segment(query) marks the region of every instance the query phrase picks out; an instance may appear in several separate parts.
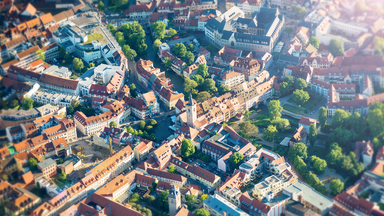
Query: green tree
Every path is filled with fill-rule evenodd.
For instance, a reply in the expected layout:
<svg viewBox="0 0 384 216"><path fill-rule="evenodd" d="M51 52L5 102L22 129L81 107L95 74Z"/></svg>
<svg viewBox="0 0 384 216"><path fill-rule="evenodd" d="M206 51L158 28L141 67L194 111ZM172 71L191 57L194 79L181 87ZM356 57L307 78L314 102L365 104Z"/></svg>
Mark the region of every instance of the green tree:
<svg viewBox="0 0 384 216"><path fill-rule="evenodd" d="M337 109L339 110L336 110L334 115L332 119L332 127L335 128L336 128L343 125L345 121L349 116L349 115L346 111L342 109Z"/></svg>
<svg viewBox="0 0 384 216"><path fill-rule="evenodd" d="M331 146L331 149L329 153L327 154L326 159L327 163L330 165L334 165L338 164L341 160L343 156L341 148L336 144L338 143L334 143L337 145L337 148L332 148Z"/></svg>
<svg viewBox="0 0 384 216"><path fill-rule="evenodd" d="M62 164L64 161L61 157L60 159L59 157L58 164Z"/></svg>
<svg viewBox="0 0 384 216"><path fill-rule="evenodd" d="M344 47L343 42L339 39L332 39L330 42L329 46L328 47L329 50L334 57L341 56L343 55L344 51Z"/></svg>
<svg viewBox="0 0 384 216"><path fill-rule="evenodd" d="M242 164L243 160L243 155L237 152L236 152L232 154L229 160L229 164L232 169L238 169L238 167Z"/></svg>
<svg viewBox="0 0 384 216"><path fill-rule="evenodd" d="M294 167L301 173L302 173L302 169L305 168L307 168L306 164L302 158L300 156L296 155L294 158Z"/></svg>
<svg viewBox="0 0 384 216"><path fill-rule="evenodd" d="M12 100L10 103L10 107L13 108L17 107L19 104L18 100L16 99Z"/></svg>
<svg viewBox="0 0 384 216"><path fill-rule="evenodd" d="M318 157L314 156L312 156L311 159L311 163L313 164L315 171L316 174L320 174L324 172L326 167L327 167L327 165L326 161Z"/></svg>
<svg viewBox="0 0 384 216"><path fill-rule="evenodd" d="M155 201L156 205L155 206L159 207L159 208L164 210L168 210L168 199L169 191L167 190L168 191L163 191L162 193L158 195Z"/></svg>
<svg viewBox="0 0 384 216"><path fill-rule="evenodd" d="M330 188L334 196L335 195L336 195L342 192L344 188L344 183L339 180L341 179L333 179L330 183Z"/></svg>
<svg viewBox="0 0 384 216"><path fill-rule="evenodd" d="M187 50L184 44L180 43L177 43L174 48L175 53L180 57L184 57L186 55L187 51Z"/></svg>
<svg viewBox="0 0 384 216"><path fill-rule="evenodd" d="M258 127L253 124L252 125L250 121L245 121L239 124L240 129L246 133L247 135L247 136L251 137L255 137L257 136L259 132Z"/></svg>
<svg viewBox="0 0 384 216"><path fill-rule="evenodd" d="M204 79L201 75L197 74L196 75L192 75L192 79L196 82L198 86L202 86L204 82Z"/></svg>
<svg viewBox="0 0 384 216"><path fill-rule="evenodd" d="M280 93L282 96L287 95L290 93L291 89L290 90L289 86L287 82L281 82L279 85Z"/></svg>
<svg viewBox="0 0 384 216"><path fill-rule="evenodd" d="M351 158L348 156L344 155L341 160L341 169L345 171L346 172L350 171L353 167L354 165Z"/></svg>
<svg viewBox="0 0 384 216"><path fill-rule="evenodd" d="M82 70L84 67L83 61L82 60L78 58L74 58L73 62L73 66L76 72L77 70L78 72Z"/></svg>
<svg viewBox="0 0 384 216"><path fill-rule="evenodd" d="M317 49L319 49L320 41L317 37L313 36L312 35L309 41L310 44Z"/></svg>
<svg viewBox="0 0 384 216"><path fill-rule="evenodd" d="M383 53L384 47L384 38L376 36L375 37L373 43L374 41L374 51L375 55L377 55L384 56L384 51Z"/></svg>
<svg viewBox="0 0 384 216"><path fill-rule="evenodd" d="M269 125L267 129L265 129L263 133L264 133L263 138L264 139L268 141L272 141L271 142L275 140L275 139L278 135L278 131L276 127L272 125Z"/></svg>
<svg viewBox="0 0 384 216"><path fill-rule="evenodd" d="M202 194L200 198L201 201L203 201L209 198L209 195L205 194Z"/></svg>
<svg viewBox="0 0 384 216"><path fill-rule="evenodd" d="M277 126L275 127L279 130L283 130L289 127L290 123L288 119L281 118L277 118L277 119L271 121L271 124L275 126Z"/></svg>
<svg viewBox="0 0 384 216"><path fill-rule="evenodd" d="M103 2L100 0L98 4L98 10L100 11L104 11L105 10L105 6Z"/></svg>
<svg viewBox="0 0 384 216"><path fill-rule="evenodd" d="M62 170L59 176L59 179L63 181L65 181L67 177L67 174L63 171Z"/></svg>
<svg viewBox="0 0 384 216"><path fill-rule="evenodd" d="M40 189L40 182L36 182L36 187L39 191Z"/></svg>
<svg viewBox="0 0 384 216"><path fill-rule="evenodd" d="M134 130L130 125L127 129L126 127L126 131L131 134L135 133L134 132Z"/></svg>
<svg viewBox="0 0 384 216"><path fill-rule="evenodd" d="M91 63L89 63L88 67L91 68L95 67L95 65L92 61Z"/></svg>
<svg viewBox="0 0 384 216"><path fill-rule="evenodd" d="M301 105L302 105L309 100L310 96L309 96L308 92L301 90L297 89L293 92L292 97L293 100L296 104Z"/></svg>
<svg viewBox="0 0 384 216"><path fill-rule="evenodd" d="M37 60L41 60L44 61L45 59L45 53L42 49L38 49L40 50L37 50L36 54L37 56Z"/></svg>
<svg viewBox="0 0 384 216"><path fill-rule="evenodd" d="M140 199L140 195L138 193L134 193L135 194L132 194L130 199L132 200L130 201L136 202Z"/></svg>
<svg viewBox="0 0 384 216"><path fill-rule="evenodd" d="M305 88L307 88L307 84L305 80L301 78L298 78L296 81L295 86L296 84L296 89L303 90Z"/></svg>
<svg viewBox="0 0 384 216"><path fill-rule="evenodd" d="M213 45L211 44L207 46L206 49L210 52L216 52L217 48Z"/></svg>
<svg viewBox="0 0 384 216"><path fill-rule="evenodd" d="M306 15L307 11L305 7L297 5L298 6L293 6L292 9L293 12L294 10L294 14L300 18L302 18Z"/></svg>
<svg viewBox="0 0 384 216"><path fill-rule="evenodd" d="M69 105L67 110L67 114L68 114L72 115L74 113L74 109L72 105Z"/></svg>
<svg viewBox="0 0 384 216"><path fill-rule="evenodd" d="M59 51L59 56L60 58L64 58L64 57L66 53L66 51L64 47L60 46Z"/></svg>
<svg viewBox="0 0 384 216"><path fill-rule="evenodd" d="M194 44L190 43L187 47L187 50L193 52L194 50Z"/></svg>
<svg viewBox="0 0 384 216"><path fill-rule="evenodd" d="M169 33L171 36L172 37L176 35L177 33L177 31L175 29L171 28L169 28Z"/></svg>
<svg viewBox="0 0 384 216"><path fill-rule="evenodd" d="M155 201L155 197L151 195L148 195L144 197L144 199L147 203L151 204Z"/></svg>
<svg viewBox="0 0 384 216"><path fill-rule="evenodd" d="M147 46L144 41L144 38L138 48L138 50L139 54L143 55L146 51L147 50Z"/></svg>
<svg viewBox="0 0 384 216"><path fill-rule="evenodd" d="M271 119L274 120L281 117L281 112L283 109L283 107L281 107L280 102L279 100L271 100L268 105L268 111Z"/></svg>
<svg viewBox="0 0 384 216"><path fill-rule="evenodd" d="M189 95L190 92L198 86L198 84L196 83L197 82L191 79L187 78L184 81L184 92L187 94L185 95Z"/></svg>
<svg viewBox="0 0 384 216"><path fill-rule="evenodd" d="M64 57L64 61L67 63L71 63L73 59L72 58L68 53L67 51Z"/></svg>
<svg viewBox="0 0 384 216"><path fill-rule="evenodd" d="M30 97L26 96L22 99L22 106L24 110L29 110L33 108L33 104L34 102Z"/></svg>
<svg viewBox="0 0 384 216"><path fill-rule="evenodd" d="M164 59L164 64L166 69L169 69L171 65L171 62L169 57L166 57L165 61Z"/></svg>
<svg viewBox="0 0 384 216"><path fill-rule="evenodd" d="M116 27L112 24L111 23L107 25L107 28L114 36L117 31Z"/></svg>
<svg viewBox="0 0 384 216"><path fill-rule="evenodd" d="M119 8L124 5L128 3L128 0L114 0L113 2L115 6L117 6Z"/></svg>
<svg viewBox="0 0 384 216"><path fill-rule="evenodd" d="M155 52L157 52L159 48L159 47L161 44L162 43L160 39L156 39L153 43L153 48Z"/></svg>
<svg viewBox="0 0 384 216"><path fill-rule="evenodd" d="M9 179L7 174L5 173L4 172L1 176L1 177L4 181L8 181Z"/></svg>
<svg viewBox="0 0 384 216"><path fill-rule="evenodd" d="M203 86L203 89L208 92L213 93L213 92L217 92L217 89L216 84L214 80L210 78L206 78L208 79L205 79Z"/></svg>
<svg viewBox="0 0 384 216"><path fill-rule="evenodd" d="M320 107L319 110L319 114L318 116L319 122L322 128L324 127L327 122L327 109L324 107Z"/></svg>
<svg viewBox="0 0 384 216"><path fill-rule="evenodd" d="M191 141L192 140L186 139L185 138L182 142L181 149L181 155L186 158L188 158L195 153L195 148Z"/></svg>
<svg viewBox="0 0 384 216"><path fill-rule="evenodd" d="M222 84L219 88L218 90L220 95L224 94L230 91L230 89L228 85Z"/></svg>
<svg viewBox="0 0 384 216"><path fill-rule="evenodd" d="M375 104L374 104L369 107L369 111L367 119L367 122L372 136L376 137L384 131L384 105L381 103L377 103Z"/></svg>
<svg viewBox="0 0 384 216"><path fill-rule="evenodd" d="M317 138L317 130L314 124L311 124L310 127L309 138L309 142L310 140L311 145L314 145Z"/></svg>
<svg viewBox="0 0 384 216"><path fill-rule="evenodd" d="M110 128L118 127L117 126L116 122L112 121L111 121L109 125Z"/></svg>
<svg viewBox="0 0 384 216"><path fill-rule="evenodd" d="M28 161L29 166L32 171L35 170L36 170L37 166L37 160L33 158L30 158Z"/></svg>
<svg viewBox="0 0 384 216"><path fill-rule="evenodd" d="M295 143L290 149L288 153L288 155L289 159L294 160L295 156L299 156L300 157L304 160L308 159L307 158L307 147L304 143L300 142L299 143Z"/></svg>
<svg viewBox="0 0 384 216"><path fill-rule="evenodd" d="M199 64L198 71L197 69L197 74L198 74L204 78L208 77L209 75L208 70L208 66L205 64Z"/></svg>
<svg viewBox="0 0 384 216"><path fill-rule="evenodd" d="M151 27L152 29L156 34L155 38L158 39L163 39L165 34L165 29L166 27L164 23L162 22L155 22L151 24Z"/></svg>
<svg viewBox="0 0 384 216"><path fill-rule="evenodd" d="M197 209L194 214L196 216L210 216L210 215L209 211L203 208L199 208L201 209Z"/></svg>
<svg viewBox="0 0 384 216"><path fill-rule="evenodd" d="M197 203L197 196L195 195L191 195L192 194L188 195L185 195L186 203L187 205L191 207L192 204Z"/></svg>
<svg viewBox="0 0 384 216"><path fill-rule="evenodd" d="M197 101L200 102L208 100L211 96L209 92L205 91L201 91L203 92L199 92L196 98Z"/></svg>
<svg viewBox="0 0 384 216"><path fill-rule="evenodd" d="M150 119L149 124L152 126L156 126L157 125L157 121L154 119Z"/></svg>
<svg viewBox="0 0 384 216"><path fill-rule="evenodd" d="M383 147L383 143L376 137L374 138L373 138L372 142L374 146L375 151L376 150L380 148L382 145Z"/></svg>
<svg viewBox="0 0 384 216"><path fill-rule="evenodd" d="M186 64L188 65L192 65L194 62L195 57L193 53L190 51L189 50L186 54L185 59Z"/></svg>
<svg viewBox="0 0 384 216"><path fill-rule="evenodd" d="M129 45L123 45L123 48L122 49L124 53L127 58L132 60L133 59L137 56L137 54L135 50L131 49Z"/></svg>
<svg viewBox="0 0 384 216"><path fill-rule="evenodd" d="M146 125L145 121L139 121L138 125L138 129L140 130L144 130Z"/></svg>
<svg viewBox="0 0 384 216"><path fill-rule="evenodd" d="M168 172L171 173L176 173L176 167L172 164L168 166Z"/></svg>
<svg viewBox="0 0 384 216"><path fill-rule="evenodd" d="M343 128L347 129L354 133L355 140L356 139L363 139L363 138L366 134L367 124L366 120L362 117L360 115L358 112L356 112L352 115L347 114L350 116L344 121Z"/></svg>
<svg viewBox="0 0 384 216"><path fill-rule="evenodd" d="M294 80L293 76L287 76L282 80L288 84L288 89L289 87L290 91L293 89L294 85Z"/></svg>

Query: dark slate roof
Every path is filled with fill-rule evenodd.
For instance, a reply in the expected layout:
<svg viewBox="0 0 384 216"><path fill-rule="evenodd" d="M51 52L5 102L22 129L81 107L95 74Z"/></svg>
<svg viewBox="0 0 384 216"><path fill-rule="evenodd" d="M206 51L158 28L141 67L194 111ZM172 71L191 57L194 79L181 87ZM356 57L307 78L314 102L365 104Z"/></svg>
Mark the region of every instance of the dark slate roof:
<svg viewBox="0 0 384 216"><path fill-rule="evenodd" d="M228 23L220 18L221 17L216 17L215 19L211 19L206 25L207 28L210 28L214 30L218 30L221 33L225 30L229 31L232 30L232 26Z"/></svg>
<svg viewBox="0 0 384 216"><path fill-rule="evenodd" d="M298 64L300 59L301 58L289 55L281 54L279 57L279 61L292 62L290 63Z"/></svg>
<svg viewBox="0 0 384 216"><path fill-rule="evenodd" d="M239 17L236 22L239 23L243 24L244 25L249 25L252 20L252 19L247 18L243 18Z"/></svg>
<svg viewBox="0 0 384 216"><path fill-rule="evenodd" d="M234 33L229 31L224 31L222 37L222 39L228 40L232 35Z"/></svg>

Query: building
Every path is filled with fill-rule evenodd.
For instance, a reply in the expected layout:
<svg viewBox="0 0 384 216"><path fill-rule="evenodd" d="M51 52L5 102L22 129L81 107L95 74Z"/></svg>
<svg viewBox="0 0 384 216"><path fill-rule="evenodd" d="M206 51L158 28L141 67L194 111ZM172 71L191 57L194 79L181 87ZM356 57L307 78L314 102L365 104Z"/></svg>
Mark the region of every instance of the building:
<svg viewBox="0 0 384 216"><path fill-rule="evenodd" d="M125 176L121 174L103 186L94 193L97 194L113 201L123 201L128 197L131 184L132 183L128 181Z"/></svg>
<svg viewBox="0 0 384 216"><path fill-rule="evenodd" d="M203 207L210 212L211 215L220 215L218 216L232 215L247 216L248 214L238 207L228 201L221 196L217 194L214 194L214 196L211 196L207 199L203 201Z"/></svg>
<svg viewBox="0 0 384 216"><path fill-rule="evenodd" d="M310 209L321 215L327 215L332 207L334 202L327 197L321 194L311 187L302 182L298 181L294 183L294 184L283 189L283 194L288 195L292 200L297 201L306 206Z"/></svg>
<svg viewBox="0 0 384 216"><path fill-rule="evenodd" d="M220 49L226 45L232 48L248 51L263 51L271 53L274 46L277 42L277 38L280 36L282 28L285 22L284 16L275 8L261 8L259 14L252 18L242 18L238 15L233 15L234 11L238 7L233 7L219 17L210 20L205 26L205 36L208 41ZM230 24L231 20L236 20L233 25Z"/></svg>
<svg viewBox="0 0 384 216"><path fill-rule="evenodd" d="M37 164L38 169L43 173L44 177L48 179L56 175L57 173L56 168L57 170L57 166L55 161L50 158L47 159Z"/></svg>
<svg viewBox="0 0 384 216"><path fill-rule="evenodd" d="M316 127L317 121L314 119L309 118L305 117L302 117L300 121L299 120L299 125L298 125L299 127L303 126L305 131L306 131L307 134L310 134L310 125L314 124L315 128L318 128Z"/></svg>
<svg viewBox="0 0 384 216"><path fill-rule="evenodd" d="M237 60L238 58L242 56L242 50L230 48L228 45L226 45L220 49L214 57L214 63L220 65L225 66L229 66L229 65L233 60Z"/></svg>
<svg viewBox="0 0 384 216"><path fill-rule="evenodd" d="M374 151L373 145L369 140L367 141L363 140L363 141L355 143L355 147L354 151L357 161L363 163L364 167L366 167L371 164Z"/></svg>
<svg viewBox="0 0 384 216"><path fill-rule="evenodd" d="M231 90L232 87L242 83L245 81L244 75L241 73L228 71L222 75L218 81L219 86L223 85L227 85Z"/></svg>
<svg viewBox="0 0 384 216"><path fill-rule="evenodd" d="M145 160L149 154L150 151L153 147L153 142L151 141L146 141L148 142L141 141L140 143L135 146L134 150L134 154L137 161L140 161L138 162Z"/></svg>
<svg viewBox="0 0 384 216"><path fill-rule="evenodd" d="M172 185L172 187L170 191L169 192L168 198L169 206L169 215L171 216L175 216L180 209L181 207L181 194L179 190L180 189L174 186L176 185Z"/></svg>
<svg viewBox="0 0 384 216"><path fill-rule="evenodd" d="M301 143L307 144L308 139L308 135L306 131L303 126L298 126L300 127L296 129L291 138L289 141L289 147L291 147L295 144L299 142L303 142Z"/></svg>
<svg viewBox="0 0 384 216"><path fill-rule="evenodd" d="M41 203L41 199L29 191L19 187L19 188L16 189L18 190L20 195L14 194L13 198L15 199L11 200L8 200L11 202L9 202L4 206L5 214L10 215L12 214L17 215L23 215L27 214L35 208Z"/></svg>
<svg viewBox="0 0 384 216"><path fill-rule="evenodd" d="M230 64L235 72L237 72L243 74L245 78L245 80L250 81L252 80L258 75L261 68L261 65L257 59L249 58L237 58L236 60L232 60Z"/></svg>
<svg viewBox="0 0 384 216"><path fill-rule="evenodd" d="M125 11L126 16L127 16L132 19L137 20L145 20L150 18L156 7L157 1L151 1L148 3L144 4L140 4L132 5L132 7L129 7L129 9Z"/></svg>

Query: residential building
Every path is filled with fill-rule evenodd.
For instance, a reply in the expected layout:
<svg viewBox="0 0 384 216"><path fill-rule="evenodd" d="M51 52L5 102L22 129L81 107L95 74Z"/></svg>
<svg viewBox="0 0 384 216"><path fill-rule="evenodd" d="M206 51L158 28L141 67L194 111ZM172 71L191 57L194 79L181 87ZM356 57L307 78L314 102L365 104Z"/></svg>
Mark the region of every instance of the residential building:
<svg viewBox="0 0 384 216"><path fill-rule="evenodd" d="M144 4L140 4L132 5L132 7L129 7L129 9L125 11L126 16L127 16L132 19L137 20L144 20L150 18L156 7L157 1L151 1L148 3Z"/></svg>
<svg viewBox="0 0 384 216"><path fill-rule="evenodd" d="M261 66L258 60L257 59L247 58L239 58L236 60L232 60L230 64L235 72L237 72L243 74L245 78L245 80L250 81L254 79L258 74L261 68Z"/></svg>
<svg viewBox="0 0 384 216"><path fill-rule="evenodd" d="M229 66L229 65L233 60L237 60L238 58L242 56L242 50L238 49L235 49L231 48L227 45L226 45L218 51L214 58L214 63L220 65L225 66Z"/></svg>
<svg viewBox="0 0 384 216"><path fill-rule="evenodd" d="M140 161L144 161L149 155L150 151L153 147L153 142L151 141L145 141L147 142L141 141L140 143L136 145L134 149L134 153L136 160L140 162Z"/></svg>
<svg viewBox="0 0 384 216"><path fill-rule="evenodd" d="M214 196L211 196L207 199L203 201L203 207L210 212L211 215L224 215L222 216L229 215L235 215L244 216L249 215L241 209L236 206L225 199L221 196L217 194L214 194Z"/></svg>
<svg viewBox="0 0 384 216"><path fill-rule="evenodd" d="M327 56L321 57L315 56L317 57L305 57L301 58L301 66L305 66L307 65L312 67L313 68L323 68L325 69L331 67L334 59L331 53L330 52Z"/></svg>
<svg viewBox="0 0 384 216"><path fill-rule="evenodd" d="M223 85L227 85L230 89L235 86L241 84L245 81L244 74L232 71L227 71L222 75L218 81L219 86Z"/></svg>
<svg viewBox="0 0 384 216"><path fill-rule="evenodd" d="M38 169L42 172L44 177L48 179L56 175L57 173L56 168L57 170L57 165L55 161L50 158L47 159L37 164Z"/></svg>
<svg viewBox="0 0 384 216"><path fill-rule="evenodd" d="M41 199L37 196L27 190L26 190L22 188L17 188L21 193L21 195L16 197L14 196L15 199L11 200L4 206L5 214L10 215L12 214L17 215L23 215L28 214L31 210L35 208L41 203Z"/></svg>
<svg viewBox="0 0 384 216"><path fill-rule="evenodd" d="M303 126L305 131L306 131L307 134L310 134L310 125L314 124L314 125L317 131L316 123L317 125L317 123L316 119L312 119L307 117L302 117L300 121L299 122L298 126L300 127Z"/></svg>
<svg viewBox="0 0 384 216"><path fill-rule="evenodd" d="M367 141L363 140L363 141L355 143L355 147L354 151L357 161L363 163L364 167L366 167L371 164L374 151L373 145L369 140Z"/></svg>
<svg viewBox="0 0 384 216"><path fill-rule="evenodd" d="M308 139L308 135L306 131L303 126L299 126L292 135L291 139L289 141L289 147L291 147L295 144L301 142L305 144L307 144Z"/></svg>
<svg viewBox="0 0 384 216"><path fill-rule="evenodd" d="M184 177L184 176L177 174L170 173L166 171L163 171L150 168L147 168L146 171L148 175L159 180L169 183L173 185L179 185L180 187L184 186L187 182L187 178Z"/></svg>
<svg viewBox="0 0 384 216"><path fill-rule="evenodd" d="M113 201L123 201L128 198L130 188L131 184L126 178L125 176L121 174L103 186L94 193L97 194Z"/></svg>

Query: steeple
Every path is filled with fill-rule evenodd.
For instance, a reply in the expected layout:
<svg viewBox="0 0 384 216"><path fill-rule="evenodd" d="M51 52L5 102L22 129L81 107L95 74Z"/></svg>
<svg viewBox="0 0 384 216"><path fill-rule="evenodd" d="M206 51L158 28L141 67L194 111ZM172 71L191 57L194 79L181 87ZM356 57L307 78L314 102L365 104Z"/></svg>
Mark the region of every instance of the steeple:
<svg viewBox="0 0 384 216"><path fill-rule="evenodd" d="M195 104L193 102L192 93L190 93L189 101L187 105L189 106L193 106Z"/></svg>
<svg viewBox="0 0 384 216"><path fill-rule="evenodd" d="M186 106L187 118L187 125L190 127L194 128L194 123L197 118L196 113L196 105L193 101L192 95L190 92L190 96L189 101Z"/></svg>

